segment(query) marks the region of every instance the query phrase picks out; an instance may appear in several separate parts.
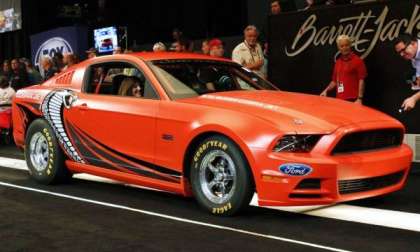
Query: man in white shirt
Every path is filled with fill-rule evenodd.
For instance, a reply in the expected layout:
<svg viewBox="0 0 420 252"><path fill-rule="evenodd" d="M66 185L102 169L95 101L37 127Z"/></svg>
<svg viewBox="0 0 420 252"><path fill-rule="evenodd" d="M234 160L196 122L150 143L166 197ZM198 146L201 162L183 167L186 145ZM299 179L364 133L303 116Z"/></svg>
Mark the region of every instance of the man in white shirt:
<svg viewBox="0 0 420 252"><path fill-rule="evenodd" d="M420 86L420 50L419 46L420 40L415 39L411 37L411 36L407 34L403 34L396 40L394 48L397 53L403 58L407 60L411 60L413 66L416 70L416 79L414 84L413 89L417 90ZM401 106L404 111L412 110L415 106L417 101L420 100L420 90L417 93L406 99L404 101Z"/></svg>
<svg viewBox="0 0 420 252"><path fill-rule="evenodd" d="M244 33L244 41L235 47L232 53L232 60L236 62L258 74L263 77L266 77L266 73L263 72L264 58L263 52L261 46L257 41L259 33L256 27L252 25L250 25L245 28Z"/></svg>
<svg viewBox="0 0 420 252"><path fill-rule="evenodd" d="M4 76L0 76L0 105L8 105L12 103L12 100L15 94L15 90L9 86L9 83L6 77Z"/></svg>

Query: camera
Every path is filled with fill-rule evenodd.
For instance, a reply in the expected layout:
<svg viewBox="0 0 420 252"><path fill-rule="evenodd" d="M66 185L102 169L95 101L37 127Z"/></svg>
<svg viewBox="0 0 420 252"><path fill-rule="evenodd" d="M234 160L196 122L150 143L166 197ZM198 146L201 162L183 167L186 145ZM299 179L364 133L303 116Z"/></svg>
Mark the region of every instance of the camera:
<svg viewBox="0 0 420 252"><path fill-rule="evenodd" d="M420 85L417 85L416 78L416 76L412 76L411 79L407 79L406 82L407 84L411 85L411 89L414 90L420 90Z"/></svg>

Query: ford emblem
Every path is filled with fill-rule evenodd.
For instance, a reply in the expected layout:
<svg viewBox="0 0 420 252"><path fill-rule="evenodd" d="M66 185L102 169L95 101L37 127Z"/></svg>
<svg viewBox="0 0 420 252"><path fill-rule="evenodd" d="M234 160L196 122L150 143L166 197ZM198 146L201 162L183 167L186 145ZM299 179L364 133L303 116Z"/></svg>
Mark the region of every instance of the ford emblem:
<svg viewBox="0 0 420 252"><path fill-rule="evenodd" d="M309 174L312 172L312 168L309 166L304 164L292 163L287 163L280 166L279 169L282 173L291 176L304 176Z"/></svg>

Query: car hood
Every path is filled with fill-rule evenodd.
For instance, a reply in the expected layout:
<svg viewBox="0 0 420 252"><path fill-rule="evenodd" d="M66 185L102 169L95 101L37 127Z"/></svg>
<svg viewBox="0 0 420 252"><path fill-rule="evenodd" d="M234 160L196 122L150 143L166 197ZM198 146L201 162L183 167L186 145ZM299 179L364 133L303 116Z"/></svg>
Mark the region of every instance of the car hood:
<svg viewBox="0 0 420 252"><path fill-rule="evenodd" d="M280 129L286 132L330 133L342 126L367 122L396 120L380 112L367 107L349 102L336 99L304 94L279 91L235 91L231 92L223 92L208 94L192 98L177 100L183 102L235 111L258 117L273 124Z"/></svg>

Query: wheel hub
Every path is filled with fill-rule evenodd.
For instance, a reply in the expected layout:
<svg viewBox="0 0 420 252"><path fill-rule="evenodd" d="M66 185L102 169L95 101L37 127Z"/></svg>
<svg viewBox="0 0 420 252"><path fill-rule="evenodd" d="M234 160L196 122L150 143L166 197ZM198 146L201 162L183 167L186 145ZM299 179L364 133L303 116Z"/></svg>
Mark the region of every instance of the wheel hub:
<svg viewBox="0 0 420 252"><path fill-rule="evenodd" d="M207 199L216 204L222 204L227 203L234 192L236 185L236 167L231 157L225 152L221 150L213 150L205 155L201 164L199 174L200 185L203 192Z"/></svg>
<svg viewBox="0 0 420 252"><path fill-rule="evenodd" d="M48 164L49 155L48 142L46 138L41 132L36 132L32 137L30 141L29 147L30 159L33 166L36 170L40 172L45 170L47 168Z"/></svg>

